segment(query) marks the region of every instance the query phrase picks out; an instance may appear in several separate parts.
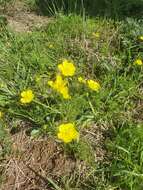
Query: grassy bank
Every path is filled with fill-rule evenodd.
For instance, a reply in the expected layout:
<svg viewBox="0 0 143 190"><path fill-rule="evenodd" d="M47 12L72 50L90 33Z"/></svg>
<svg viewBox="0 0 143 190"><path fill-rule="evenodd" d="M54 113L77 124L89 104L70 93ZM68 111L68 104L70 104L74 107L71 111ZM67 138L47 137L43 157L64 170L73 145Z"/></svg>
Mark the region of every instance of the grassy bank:
<svg viewBox="0 0 143 190"><path fill-rule="evenodd" d="M36 29L26 33L15 33L8 27L3 24L1 28L0 39L0 106L1 116L0 120L1 130L0 136L2 144L7 144L0 155L3 160L5 155L9 155L10 137L5 134L17 129L17 123L19 120L31 122L32 128L29 135L36 138L40 136L52 136L62 147L66 153L77 159L86 163L86 169L82 177L79 169L75 174L70 176L68 179L61 176L61 181L55 181L59 188L66 189L84 189L111 190L115 189L128 190L141 190L143 186L142 181L143 174L142 173L143 154L142 145L143 141L142 128L143 114L142 110L143 102L143 91L142 87L143 71L142 64L138 64L137 60L143 60L143 40L140 38L143 34L143 23L134 19L127 19L124 21L115 21L111 19L96 18L92 19L86 18L72 14L68 16L59 13L56 18L47 26ZM70 96L69 100L64 99L60 93L48 85L48 81L54 81L58 72L59 75L58 65L62 63L65 59L72 62L76 69L74 76L65 79L68 85ZM64 143L58 140L57 133L57 127L63 123L74 123L77 130L80 134L79 142L74 142L64 145ZM94 124L99 130L104 126L106 130L102 144L102 150L106 152L101 160L96 158L95 146L99 146L94 142ZM21 92L31 89L35 97L27 104L21 103ZM88 80L94 80L101 86L100 90L89 88L87 84ZM93 134L93 138L87 138L87 133ZM81 82L78 77L82 77L86 82ZM58 188L55 185L53 189Z"/></svg>

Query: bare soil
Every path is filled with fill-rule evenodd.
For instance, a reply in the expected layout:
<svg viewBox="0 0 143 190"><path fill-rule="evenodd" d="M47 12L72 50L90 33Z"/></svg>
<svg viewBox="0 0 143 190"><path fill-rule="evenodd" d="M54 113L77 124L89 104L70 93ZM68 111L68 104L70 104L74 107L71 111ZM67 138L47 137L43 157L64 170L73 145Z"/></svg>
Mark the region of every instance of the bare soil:
<svg viewBox="0 0 143 190"><path fill-rule="evenodd" d="M23 2L24 1L20 1L16 0L14 4L8 6L5 12L4 10L4 16L6 16L8 23L9 27L15 32L29 32L34 28L39 28L48 24L51 20L52 19L44 16L41 16L36 13L36 12L29 10L28 9Z"/></svg>
<svg viewBox="0 0 143 190"><path fill-rule="evenodd" d="M74 156L68 155L65 153L61 144L51 137L41 137L37 139L31 139L27 132L31 128L30 124L22 124L18 128L21 129L14 134L10 134L11 142L12 140L11 154L5 158L5 160L1 163L0 167L3 168L3 182L0 188L2 190L52 190L51 184L48 179L52 179L58 185L60 180L60 186L62 186L60 179L63 177L69 177L74 176L75 173L80 176L82 181L88 174L89 166L83 161L77 159L76 160ZM105 134L107 130L107 126L98 126L94 124L89 128L81 132L84 137L88 141L92 148L93 153L95 158L95 162L102 163L105 158L106 154L105 147L103 146L105 139Z"/></svg>
<svg viewBox="0 0 143 190"><path fill-rule="evenodd" d="M48 18L36 15L33 13L29 13L25 12L22 14L16 14L13 16L7 16L9 26L13 31L18 32L29 32L34 28L40 28L40 27L45 25L50 22L49 21L50 19Z"/></svg>
<svg viewBox="0 0 143 190"><path fill-rule="evenodd" d="M64 176L68 176L74 171L76 167L76 163L74 159L69 157L65 155L61 147L57 145L57 143L51 138L33 140L28 136L26 135L25 131L21 131L12 136L12 153L3 163L4 167L4 171L3 175L5 179L3 184L0 190L51 190L48 178L54 179L54 181L58 181L59 177Z"/></svg>

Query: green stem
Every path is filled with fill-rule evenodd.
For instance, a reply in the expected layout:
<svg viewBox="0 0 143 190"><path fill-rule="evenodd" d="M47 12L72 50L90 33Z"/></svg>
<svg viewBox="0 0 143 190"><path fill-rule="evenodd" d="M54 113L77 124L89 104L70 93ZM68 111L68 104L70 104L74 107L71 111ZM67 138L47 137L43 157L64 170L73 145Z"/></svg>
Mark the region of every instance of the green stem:
<svg viewBox="0 0 143 190"><path fill-rule="evenodd" d="M37 100L34 100L32 101L39 105L54 112L56 113L60 113L61 114L58 110L54 109L49 106L46 105L42 103Z"/></svg>
<svg viewBox="0 0 143 190"><path fill-rule="evenodd" d="M26 115L20 113L14 112L10 110L8 110L9 113L13 115L19 116L29 120L30 121L34 122L32 123L37 123L34 119Z"/></svg>
<svg viewBox="0 0 143 190"><path fill-rule="evenodd" d="M88 101L88 102L92 111L93 115L96 116L96 113L94 108L91 102L88 97L87 95Z"/></svg>

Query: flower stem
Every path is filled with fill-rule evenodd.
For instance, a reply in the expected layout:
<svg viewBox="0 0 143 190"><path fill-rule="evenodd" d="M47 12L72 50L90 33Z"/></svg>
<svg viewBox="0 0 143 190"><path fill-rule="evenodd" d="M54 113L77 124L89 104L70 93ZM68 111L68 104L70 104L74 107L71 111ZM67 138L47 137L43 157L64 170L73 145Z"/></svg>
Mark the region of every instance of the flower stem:
<svg viewBox="0 0 143 190"><path fill-rule="evenodd" d="M37 100L34 100L32 101L39 105L54 112L56 113L60 113L61 114L58 110L54 109L47 105L42 103Z"/></svg>

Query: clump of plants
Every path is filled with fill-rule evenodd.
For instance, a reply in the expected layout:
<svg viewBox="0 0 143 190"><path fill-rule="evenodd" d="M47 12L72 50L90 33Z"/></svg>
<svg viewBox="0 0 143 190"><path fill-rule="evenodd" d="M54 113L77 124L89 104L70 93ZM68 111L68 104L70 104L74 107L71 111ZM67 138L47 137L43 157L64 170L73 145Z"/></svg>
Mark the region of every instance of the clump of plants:
<svg viewBox="0 0 143 190"><path fill-rule="evenodd" d="M17 97L17 101L16 103L19 108L24 111L28 110L34 112L34 108L36 112L40 112L40 120L37 122L35 118L35 123L40 124L43 129L47 130L51 127L53 130L53 132L57 134L58 139L62 140L65 143L69 143L74 140L78 141L80 135L78 127L73 119L67 118L65 117L63 112L59 106L60 106L57 101L60 101L66 105L64 109L66 113L70 112L68 105L70 106L71 102L81 97L86 96L90 97L93 92L98 93L101 87L98 81L91 79L87 79L80 76L79 78L76 73L77 69L74 63L71 61L65 59L57 66L57 72L51 75L52 80L48 80L42 90L46 92L38 95L38 93L31 88L24 89ZM41 76L36 76L35 82L42 87L42 80ZM42 116L43 110L45 113L44 117ZM28 112L26 116L30 118ZM45 119L48 119L47 123L46 124ZM53 122L57 122L57 125L54 123ZM56 118L58 115L58 121ZM70 109L75 109L71 107ZM4 87L1 88L4 90ZM48 93L48 98L47 96Z"/></svg>
<svg viewBox="0 0 143 190"><path fill-rule="evenodd" d="M15 1L13 0L0 0L0 11L2 11L2 12L6 10L8 4L12 3L13 2Z"/></svg>
<svg viewBox="0 0 143 190"><path fill-rule="evenodd" d="M1 62L0 67L0 119L11 128L16 127L12 124L18 119L25 121L30 121L32 128L28 134L33 138L45 135L52 136L69 154L77 156L82 160L86 160L90 163L96 159L90 156L95 153L93 149L95 148L95 136L94 125L101 126L110 126L111 132L108 137L112 136L113 129L120 129L124 126L128 128L129 123L138 123L141 119L141 108L140 104L142 96L141 86L142 82L142 68L143 64L142 53L142 47L143 37L140 29L136 32L131 24L129 29L125 23L121 24L110 21L102 21L97 19L94 23L90 18L88 22L84 22L81 18L71 15L68 17L60 15L55 22L49 24L47 28L42 28L42 31L35 30L26 34L14 34L8 31L1 34L2 41L0 58ZM124 165L130 161L130 156L125 137L120 134L118 138L114 138L113 143L110 144L111 152L116 153L114 167L111 167L110 176L115 175L116 180L120 175L119 183L124 183L122 187L126 187L125 183L128 171L128 164L124 173ZM99 172L109 171L109 165L106 170L103 165L104 160L101 169L95 169L95 161L92 173L88 178L94 188L96 184L96 173L100 177ZM139 158L133 144L132 149L133 151L134 160ZM132 176L136 178L138 174L141 176L138 169L134 176L130 171L131 176L130 181L132 181ZM123 169L120 173L115 171L118 165L118 170ZM129 143L130 144L132 137L129 132ZM121 158L126 158L127 155L127 159L124 163ZM140 139L136 142L139 147ZM130 163L129 167L135 169ZM85 135L91 134L89 138ZM89 179L93 174L93 179ZM125 155L121 154L123 150ZM118 156L118 148L120 152ZM89 139L89 144L86 139ZM117 159L120 162L116 163ZM117 147L117 140L119 146Z"/></svg>

